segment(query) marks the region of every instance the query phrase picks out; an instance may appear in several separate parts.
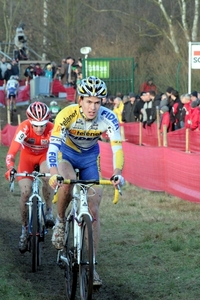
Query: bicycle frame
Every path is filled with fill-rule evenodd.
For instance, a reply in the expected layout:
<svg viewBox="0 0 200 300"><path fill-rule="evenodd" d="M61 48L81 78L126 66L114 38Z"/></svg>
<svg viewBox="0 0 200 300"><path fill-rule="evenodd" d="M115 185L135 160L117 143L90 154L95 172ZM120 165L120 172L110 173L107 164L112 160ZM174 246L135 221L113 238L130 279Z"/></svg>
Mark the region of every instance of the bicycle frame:
<svg viewBox="0 0 200 300"><path fill-rule="evenodd" d="M71 207L66 218L66 228L65 232L64 249L58 250L57 259L57 263L60 267L65 269L67 299L71 300L75 298L77 281L77 275L79 269L80 292L80 298L83 300L88 300L92 299L93 277L94 265L96 264L93 241L92 228L92 224L94 220L89 211L88 203L88 190L93 188L94 194L89 195L90 198L95 195L95 189L91 186L98 184L104 184L111 185L110 180L64 180L64 183L75 184L73 188L73 193L71 203ZM72 245L68 246L70 231L73 236L72 239ZM89 252L85 255L83 249L86 242L88 248L85 252ZM119 191L116 189L117 196L119 195ZM114 204L119 200L116 198ZM85 242L85 237L89 241Z"/></svg>
<svg viewBox="0 0 200 300"><path fill-rule="evenodd" d="M40 242L44 242L44 236L47 232L45 225L45 218L44 209L45 203L42 199L39 193L41 180L40 181L40 177L45 177L51 175L48 173L41 173L37 171L33 171L32 173L17 173L13 174L13 177L29 177L33 178L32 185L32 191L30 196L26 204L28 207L28 251L32 253L32 272L36 272L39 265L41 265L41 246ZM12 192L15 187L11 186L10 189ZM11 185L15 183L12 179L11 181Z"/></svg>

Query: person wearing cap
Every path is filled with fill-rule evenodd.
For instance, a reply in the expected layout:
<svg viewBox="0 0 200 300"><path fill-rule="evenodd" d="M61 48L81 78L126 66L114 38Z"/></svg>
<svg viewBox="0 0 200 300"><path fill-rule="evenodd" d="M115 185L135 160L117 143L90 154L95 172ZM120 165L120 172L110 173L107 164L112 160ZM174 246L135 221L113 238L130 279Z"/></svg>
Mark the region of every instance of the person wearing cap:
<svg viewBox="0 0 200 300"><path fill-rule="evenodd" d="M49 171L46 161L46 154L48 149L51 132L53 128L53 124L49 120L50 113L47 105L41 102L35 102L30 104L26 111L27 119L20 124L17 128L6 156L6 163L7 171L5 174L5 179L10 180L11 171L15 171L15 162L18 151L20 153L19 162L17 170L19 173L26 172L30 173L39 165L41 173L48 173ZM32 185L32 180L27 177L17 177L17 178L21 193L20 206L20 210L22 222L22 232L19 241L19 251L23 253L28 250L28 246L27 207L26 203L31 193ZM52 213L52 207L53 191L48 184L48 178L43 178L43 194L46 204L46 226L53 227L54 223L54 219Z"/></svg>
<svg viewBox="0 0 200 300"><path fill-rule="evenodd" d="M153 83L153 79L152 77L150 78L146 81L141 84L140 88L140 92L144 92L155 91L157 94L157 86Z"/></svg>
<svg viewBox="0 0 200 300"><path fill-rule="evenodd" d="M134 111L136 104L136 95L133 93L129 93L128 101L124 103L124 108L122 114L122 121L126 123L131 122L136 122L136 117L134 113Z"/></svg>
<svg viewBox="0 0 200 300"><path fill-rule="evenodd" d="M191 94L191 101L196 101L198 97L198 92L197 91L193 91Z"/></svg>

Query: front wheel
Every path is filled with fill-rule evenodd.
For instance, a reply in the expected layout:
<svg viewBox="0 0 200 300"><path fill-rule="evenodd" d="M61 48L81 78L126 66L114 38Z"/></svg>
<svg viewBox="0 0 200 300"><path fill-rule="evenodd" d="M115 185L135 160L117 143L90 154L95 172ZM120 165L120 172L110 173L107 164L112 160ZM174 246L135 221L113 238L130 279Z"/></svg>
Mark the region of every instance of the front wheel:
<svg viewBox="0 0 200 300"><path fill-rule="evenodd" d="M94 269L93 258L93 240L92 227L92 223L90 217L87 215L83 215L82 221L81 232L81 259L79 267L80 291L81 299L84 300L91 300L92 298L93 284L93 273Z"/></svg>
<svg viewBox="0 0 200 300"><path fill-rule="evenodd" d="M36 272L37 270L39 255L40 248L39 243L39 234L38 213L38 209L37 204L38 200L37 197L33 197L32 203L33 201L32 208L32 230L31 245L32 263L32 272Z"/></svg>
<svg viewBox="0 0 200 300"><path fill-rule="evenodd" d="M65 244L67 263L65 264L64 273L65 280L66 298L67 300L71 300L75 299L77 284L78 271L76 253L74 245L74 220L73 216L70 216L70 218L67 218L66 227L66 240Z"/></svg>

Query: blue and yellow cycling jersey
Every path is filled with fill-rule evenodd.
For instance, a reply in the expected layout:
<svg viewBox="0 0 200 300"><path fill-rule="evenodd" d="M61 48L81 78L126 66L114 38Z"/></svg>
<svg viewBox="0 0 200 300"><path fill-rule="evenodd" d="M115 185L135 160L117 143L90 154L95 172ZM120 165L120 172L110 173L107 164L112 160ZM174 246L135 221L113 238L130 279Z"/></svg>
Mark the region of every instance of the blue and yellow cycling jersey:
<svg viewBox="0 0 200 300"><path fill-rule="evenodd" d="M56 117L54 126L50 140L50 143L47 158L48 164L50 168L56 166L57 166L57 161L58 151L60 151L64 154L70 148L78 153L88 152L88 154L91 153L92 149L97 143L102 133L107 132L110 139L111 146L113 153L113 168L122 170L124 161L123 153L122 148L122 142L120 133L119 124L118 120L116 116L112 111L107 108L100 106L97 116L92 120L86 120L83 114L81 107L77 104L73 104L61 110Z"/></svg>

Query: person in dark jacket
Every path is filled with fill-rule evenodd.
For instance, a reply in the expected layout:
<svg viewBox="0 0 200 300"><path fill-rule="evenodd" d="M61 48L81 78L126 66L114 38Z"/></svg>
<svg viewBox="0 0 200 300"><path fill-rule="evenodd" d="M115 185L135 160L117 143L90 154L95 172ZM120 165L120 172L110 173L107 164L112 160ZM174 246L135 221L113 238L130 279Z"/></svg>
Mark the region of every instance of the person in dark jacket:
<svg viewBox="0 0 200 300"><path fill-rule="evenodd" d="M177 90L172 90L171 95L171 99L173 102L172 108L170 112L170 120L172 124L172 131L176 130L181 128L181 123L180 125L181 117L181 112L183 107L183 103L180 100L179 94Z"/></svg>
<svg viewBox="0 0 200 300"><path fill-rule="evenodd" d="M140 96L139 100L136 103L134 110L134 114L135 114L136 121L143 122L143 115L142 110L144 105L146 101L146 92L142 92L141 91Z"/></svg>
<svg viewBox="0 0 200 300"><path fill-rule="evenodd" d="M122 114L122 121L126 123L131 122L136 122L136 117L134 113L134 110L137 102L136 101L136 95L134 93L130 93L128 99L128 101L124 103L124 108Z"/></svg>

